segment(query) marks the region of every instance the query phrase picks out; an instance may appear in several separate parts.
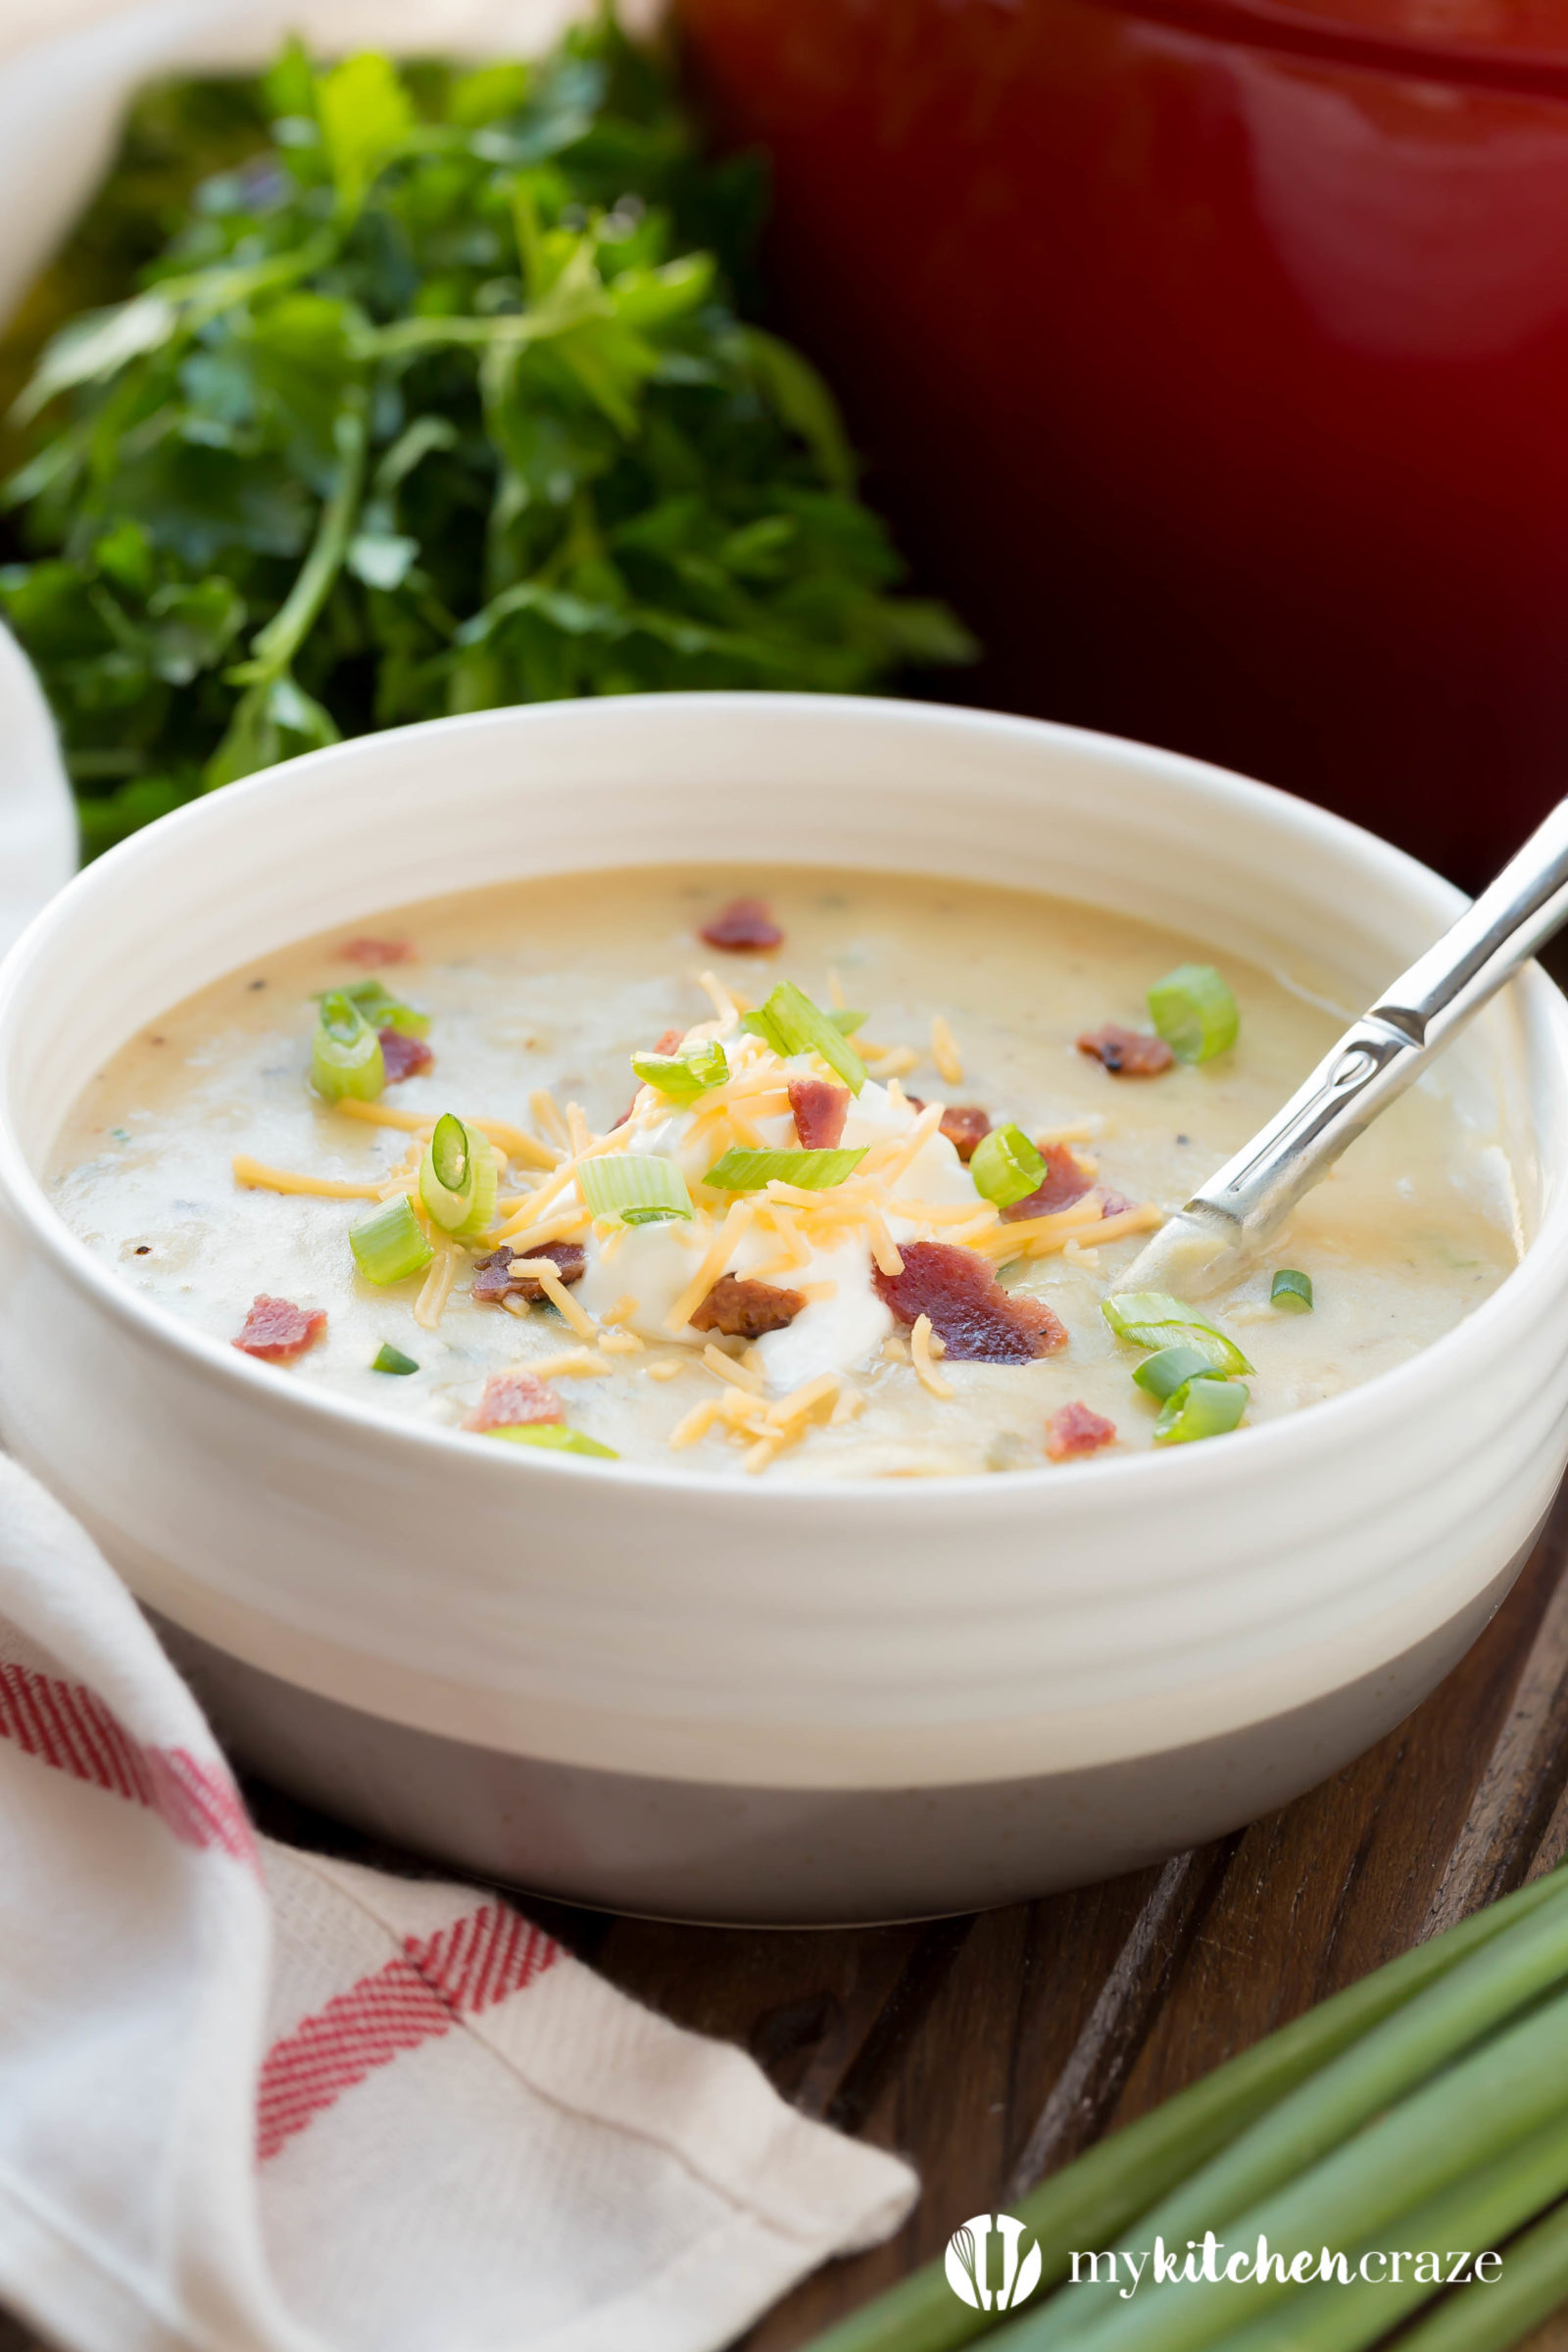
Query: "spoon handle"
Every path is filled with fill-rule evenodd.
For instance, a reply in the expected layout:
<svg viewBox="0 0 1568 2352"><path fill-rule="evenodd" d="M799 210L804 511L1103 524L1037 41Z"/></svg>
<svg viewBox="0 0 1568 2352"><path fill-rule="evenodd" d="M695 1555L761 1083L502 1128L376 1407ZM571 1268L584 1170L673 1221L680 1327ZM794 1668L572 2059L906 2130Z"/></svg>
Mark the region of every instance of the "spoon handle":
<svg viewBox="0 0 1568 2352"><path fill-rule="evenodd" d="M1504 983L1568 918L1568 801L1560 802L1503 869L1440 939L1380 996L1376 1004L1349 1028L1277 1115L1196 1194L1190 1207L1215 1212L1255 1241L1265 1237L1385 1105L1408 1088L1445 1044L1477 1013Z"/></svg>

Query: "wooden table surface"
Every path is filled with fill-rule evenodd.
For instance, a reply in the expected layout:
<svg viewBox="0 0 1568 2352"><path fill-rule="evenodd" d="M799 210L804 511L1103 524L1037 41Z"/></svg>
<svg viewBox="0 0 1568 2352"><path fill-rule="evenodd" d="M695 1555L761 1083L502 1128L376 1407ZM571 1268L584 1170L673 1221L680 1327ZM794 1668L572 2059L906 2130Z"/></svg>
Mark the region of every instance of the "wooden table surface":
<svg viewBox="0 0 1568 2352"><path fill-rule="evenodd" d="M960 2219L1002 2206L1089 2142L1435 1930L1557 1862L1568 1846L1568 1487L1513 1592L1468 1656L1417 1712L1359 1761L1282 1811L1210 1845L1097 1887L976 1916L866 1931L768 1932L676 1927L528 1902L530 1913L619 1986L685 2025L746 2045L782 2093L807 2113L909 2156L925 2188L909 2224L890 2245L821 2270L745 2336L743 2352L785 2352L940 2249ZM392 1868L420 1868L254 1785L249 1791L259 1822L275 1836ZM1568 2352L1568 2307L1531 2338L1531 2352ZM30 2332L0 2318L0 2352L38 2352Z"/></svg>

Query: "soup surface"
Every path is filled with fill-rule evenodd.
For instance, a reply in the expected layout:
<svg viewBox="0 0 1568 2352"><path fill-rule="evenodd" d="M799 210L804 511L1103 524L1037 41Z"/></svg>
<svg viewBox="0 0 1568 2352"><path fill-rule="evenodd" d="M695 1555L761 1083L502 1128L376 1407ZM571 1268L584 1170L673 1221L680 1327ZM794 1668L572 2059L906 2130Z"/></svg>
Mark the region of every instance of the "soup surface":
<svg viewBox="0 0 1568 2352"><path fill-rule="evenodd" d="M1297 1410L1396 1366L1457 1323L1517 1262L1519 1217L1499 1138L1433 1075L1380 1120L1298 1211L1271 1264L1198 1308L1126 1303L1126 1270L1157 1225L1273 1111L1334 1040L1344 1018L1280 976L1225 958L1240 1020L1235 1044L1197 1063L1174 1059L1151 1033L1146 992L1203 946L1076 905L975 886L815 869L670 868L549 878L399 909L354 940L336 932L262 959L178 1005L124 1047L87 1088L58 1146L52 1191L67 1221L144 1297L292 1378L384 1412L564 1451L775 1480L1003 1472L1174 1442ZM1131 1375L1171 1344L1183 1381L1166 1399ZM1279 1267L1308 1278L1271 1304Z"/></svg>

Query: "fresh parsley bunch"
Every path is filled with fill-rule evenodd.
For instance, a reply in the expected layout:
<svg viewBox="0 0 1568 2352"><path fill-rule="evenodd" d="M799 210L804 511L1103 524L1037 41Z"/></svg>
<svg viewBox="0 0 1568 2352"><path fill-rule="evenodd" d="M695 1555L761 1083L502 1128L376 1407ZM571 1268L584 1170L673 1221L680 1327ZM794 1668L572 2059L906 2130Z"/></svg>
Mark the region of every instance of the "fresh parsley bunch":
<svg viewBox="0 0 1568 2352"><path fill-rule="evenodd" d="M760 210L752 172L703 163L666 76L605 22L574 34L547 62L460 73L366 55L320 72L293 45L262 82L227 89L237 162L203 181L129 299L73 319L47 343L17 413L48 430L7 489L29 561L0 570L0 606L38 668L60 720L90 854L193 795L343 736L446 712L579 695L695 687L871 688L902 664L964 661L970 642L943 608L891 595L901 570L882 524L856 497L854 465L830 394L798 352L736 316L733 293Z"/></svg>

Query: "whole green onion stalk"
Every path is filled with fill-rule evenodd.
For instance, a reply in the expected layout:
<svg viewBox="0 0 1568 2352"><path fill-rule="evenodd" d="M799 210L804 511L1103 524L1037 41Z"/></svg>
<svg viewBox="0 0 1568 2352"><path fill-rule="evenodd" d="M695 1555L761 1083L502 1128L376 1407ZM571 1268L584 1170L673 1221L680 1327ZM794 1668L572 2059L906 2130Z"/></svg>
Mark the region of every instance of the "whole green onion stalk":
<svg viewBox="0 0 1568 2352"><path fill-rule="evenodd" d="M1492 1905L1343 1990L1101 2143L1015 2203L1013 2211L1036 2237L1043 2255L1042 2292L1066 2278L1072 2250L1110 2247L1134 2224L1175 2197L1185 2182L1300 2087L1475 1956L1494 1961L1512 1984L1520 1981L1507 1947L1512 1936L1568 1891L1568 1866ZM1009 2317L1007 2352L1065 2340L1066 2309L1056 2296L1014 2317L973 2310L952 2295L941 2261L931 2264L817 2337L808 2352L954 2352ZM1367 2225L1365 2212L1355 2213L1341 2242L1359 2241ZM1269 2224L1272 2243L1300 2243L1286 2232ZM1427 2012L1423 2029L1441 2038L1445 2027ZM1238 2238L1256 2233L1254 2218L1237 2224ZM1562 1932L1568 1973L1568 1933Z"/></svg>

